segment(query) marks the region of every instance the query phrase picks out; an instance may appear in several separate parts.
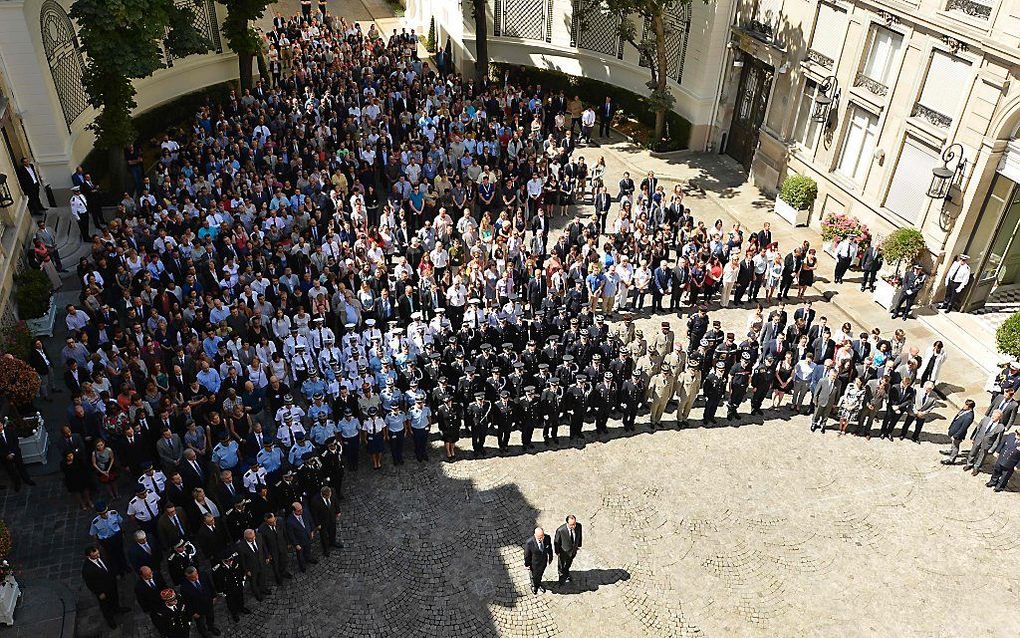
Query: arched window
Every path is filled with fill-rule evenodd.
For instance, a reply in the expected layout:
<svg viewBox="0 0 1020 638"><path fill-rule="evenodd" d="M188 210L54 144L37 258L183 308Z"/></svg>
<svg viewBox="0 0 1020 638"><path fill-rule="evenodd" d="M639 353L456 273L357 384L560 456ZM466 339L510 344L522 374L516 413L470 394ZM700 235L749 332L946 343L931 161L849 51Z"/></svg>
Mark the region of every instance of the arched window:
<svg viewBox="0 0 1020 638"><path fill-rule="evenodd" d="M45 0L41 8L40 23L42 43L57 95L68 127L88 107L88 99L83 84L84 63L74 27L65 10L55 0Z"/></svg>

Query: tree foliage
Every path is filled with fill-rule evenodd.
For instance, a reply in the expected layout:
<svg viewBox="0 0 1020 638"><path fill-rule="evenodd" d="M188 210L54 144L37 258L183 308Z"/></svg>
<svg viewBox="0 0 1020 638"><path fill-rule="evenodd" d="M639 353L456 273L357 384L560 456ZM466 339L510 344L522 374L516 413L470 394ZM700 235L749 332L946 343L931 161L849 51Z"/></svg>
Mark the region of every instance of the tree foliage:
<svg viewBox="0 0 1020 638"><path fill-rule="evenodd" d="M78 23L80 41L88 56L83 81L91 105L101 112L90 126L97 136L97 147L117 150L135 141L130 114L136 105L133 80L146 77L165 66L162 50L163 45L176 58L207 51L213 46L195 27L194 8L176 6L172 0L75 0L69 14Z"/></svg>
<svg viewBox="0 0 1020 638"><path fill-rule="evenodd" d="M239 72L242 88L247 88L251 87L252 69L252 61L255 56L259 55L262 49L261 39L257 31L251 26L253 21L261 20L268 6L276 0L218 0L226 7L227 13L222 26L222 32L231 50L238 54Z"/></svg>

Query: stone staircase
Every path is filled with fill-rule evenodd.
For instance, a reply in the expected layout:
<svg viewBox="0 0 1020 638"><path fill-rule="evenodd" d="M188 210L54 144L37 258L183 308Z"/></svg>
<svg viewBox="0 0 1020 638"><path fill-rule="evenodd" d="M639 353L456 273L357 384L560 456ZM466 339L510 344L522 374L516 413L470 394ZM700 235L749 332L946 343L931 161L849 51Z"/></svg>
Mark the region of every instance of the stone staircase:
<svg viewBox="0 0 1020 638"><path fill-rule="evenodd" d="M76 267L81 257L91 253L91 244L81 242L80 233L77 225L71 215L70 207L62 207L50 208L45 214L45 220L47 225L55 235L62 264L69 272L61 274L61 278L66 281L76 279Z"/></svg>

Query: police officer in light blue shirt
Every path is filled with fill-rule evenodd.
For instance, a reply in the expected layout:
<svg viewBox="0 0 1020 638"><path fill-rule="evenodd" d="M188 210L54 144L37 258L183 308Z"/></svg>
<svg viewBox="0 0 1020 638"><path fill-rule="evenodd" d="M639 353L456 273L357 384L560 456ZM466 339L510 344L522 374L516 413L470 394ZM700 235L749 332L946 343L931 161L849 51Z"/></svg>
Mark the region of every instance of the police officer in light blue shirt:
<svg viewBox="0 0 1020 638"><path fill-rule="evenodd" d="M402 404L403 398L403 393L396 387L394 378L387 378L386 385L379 393L381 407L385 413L389 413Z"/></svg>
<svg viewBox="0 0 1020 638"><path fill-rule="evenodd" d="M403 455L404 439L407 428L407 416L400 405L395 405L392 411L387 414L384 419L386 426L386 438L388 439L394 464L399 465L403 465Z"/></svg>
<svg viewBox="0 0 1020 638"><path fill-rule="evenodd" d="M314 452L314 446L311 441L306 438L304 432L297 432L295 435L295 443L291 448L288 457L291 466L298 468L304 463L304 455L308 452Z"/></svg>
<svg viewBox="0 0 1020 638"><path fill-rule="evenodd" d="M329 405L324 402L324 393L316 393L313 398L314 402L308 409L308 415L315 423L319 419L320 415L324 415L328 418L332 416L332 410Z"/></svg>
<svg viewBox="0 0 1020 638"><path fill-rule="evenodd" d="M315 445L320 447L325 445L326 441L334 437L337 432L337 427L325 412L319 412L315 422L310 429L309 436Z"/></svg>
<svg viewBox="0 0 1020 638"><path fill-rule="evenodd" d="M408 413L414 444L415 458L420 463L426 461L428 457L427 452L427 446L428 438L431 422L431 410L425 403L424 397L417 397L414 404L409 410Z"/></svg>
<svg viewBox="0 0 1020 638"><path fill-rule="evenodd" d="M317 371L313 366L308 369L308 378L302 384L301 389L306 398L311 401L316 394L325 394L326 390L326 383L322 380Z"/></svg>
<svg viewBox="0 0 1020 638"><path fill-rule="evenodd" d="M231 439L228 433L224 432L221 436L221 441L214 446L212 453L212 462L221 470L236 470L240 462L239 453L239 446L237 442Z"/></svg>
<svg viewBox="0 0 1020 638"><path fill-rule="evenodd" d="M418 398L425 399L425 393L420 388L417 380L412 380L409 385L409 388L405 394L405 405L409 406L413 406Z"/></svg>
<svg viewBox="0 0 1020 638"><path fill-rule="evenodd" d="M268 478L270 484L274 484L278 480L283 461L283 452L268 438L264 440L263 449L258 452L256 458L259 464L266 470Z"/></svg>
<svg viewBox="0 0 1020 638"><path fill-rule="evenodd" d="M104 550L112 572L118 575L127 571L124 554L122 526L123 520L120 514L115 510L111 510L103 500L96 501L95 508L96 516L92 521L89 532L91 536L95 537Z"/></svg>
<svg viewBox="0 0 1020 638"><path fill-rule="evenodd" d="M353 471L357 471L359 450L359 440L361 429L361 423L353 414L352 410L346 409L343 416L338 423L338 429L343 441L343 453L346 469Z"/></svg>

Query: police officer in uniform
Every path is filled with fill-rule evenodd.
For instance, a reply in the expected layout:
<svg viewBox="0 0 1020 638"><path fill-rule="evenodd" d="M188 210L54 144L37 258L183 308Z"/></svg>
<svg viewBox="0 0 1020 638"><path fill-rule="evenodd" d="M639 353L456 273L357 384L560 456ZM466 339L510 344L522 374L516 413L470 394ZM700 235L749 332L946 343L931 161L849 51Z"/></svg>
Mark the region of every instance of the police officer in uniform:
<svg viewBox="0 0 1020 638"><path fill-rule="evenodd" d="M338 436L334 436L326 441L325 448L319 453L320 469L323 484L331 487L338 495L342 486L344 469L342 459L342 452L341 447L337 440Z"/></svg>
<svg viewBox="0 0 1020 638"><path fill-rule="evenodd" d="M171 587L162 591L160 596L164 604L152 612L151 617L154 625L162 638L188 638L190 633L192 614L177 597L175 592Z"/></svg>
<svg viewBox="0 0 1020 638"><path fill-rule="evenodd" d="M111 570L116 576L128 571L124 554L122 524L123 520L120 514L115 510L110 509L104 501L96 501L95 508L96 515L90 525L90 535L96 538L103 549Z"/></svg>
<svg viewBox="0 0 1020 638"><path fill-rule="evenodd" d="M716 362L714 369L704 378L703 385L703 390L705 397L705 407L703 419L706 424L716 424L715 415L724 393L727 385L726 370L726 362L721 360Z"/></svg>
<svg viewBox="0 0 1020 638"><path fill-rule="evenodd" d="M611 371L604 372L602 381L596 386L592 393L592 407L595 414L595 428L598 435L608 435L608 430L607 423L613 409L613 406L617 405L617 389L614 380L614 376Z"/></svg>
<svg viewBox="0 0 1020 638"><path fill-rule="evenodd" d="M460 432L463 425L462 413L459 407L454 404L454 395L450 393L443 397L442 405L436 411L439 429L443 439L447 461L455 458L456 443L459 438Z"/></svg>
<svg viewBox="0 0 1020 638"><path fill-rule="evenodd" d="M516 408L522 440L522 444L525 450L530 450L534 447L532 441L533 435L536 425L541 418L539 399L536 393L536 387L533 385L528 385L523 388L524 393L523 397L518 401Z"/></svg>
<svg viewBox="0 0 1020 638"><path fill-rule="evenodd" d="M733 366L729 375L729 395L727 416L727 420L741 419L738 413L738 408L744 399L748 388L750 387L752 370L751 371L752 353L744 351L740 356L740 361Z"/></svg>
<svg viewBox="0 0 1020 638"><path fill-rule="evenodd" d="M516 419L514 403L510 401L511 394L507 389L500 392L499 399L492 408L491 413L491 418L497 432L497 442L500 453L505 454L508 449L511 434Z"/></svg>
<svg viewBox="0 0 1020 638"><path fill-rule="evenodd" d="M233 504L233 506L224 513L224 518L227 530L232 540L236 541L240 539L243 535L244 530L253 526L254 517L248 507L250 501L243 496L239 495Z"/></svg>
<svg viewBox="0 0 1020 638"><path fill-rule="evenodd" d="M232 619L236 624L240 619L240 614L250 614L251 610L244 605L244 595L243 591L244 579L244 572L239 563L237 552L231 552L214 565L212 572L213 581L216 593L224 598Z"/></svg>
<svg viewBox="0 0 1020 638"><path fill-rule="evenodd" d="M182 539L177 542L167 560L168 570L172 580L176 585L182 583L185 577L185 570L189 567L193 567L197 566L196 561L197 551L191 543Z"/></svg>
<svg viewBox="0 0 1020 638"><path fill-rule="evenodd" d="M569 440L583 438L583 425L587 409L587 392L586 387L588 380L586 374L577 374L573 385L566 390L563 400L564 412L568 415L569 423Z"/></svg>
<svg viewBox="0 0 1020 638"><path fill-rule="evenodd" d="M692 315L688 320L687 326L689 341L688 351L693 352L707 332L709 327L709 320L706 306L703 305L699 306L697 314Z"/></svg>
<svg viewBox="0 0 1020 638"><path fill-rule="evenodd" d="M762 405L769 392L772 388L772 384L774 379L776 362L774 357L771 354L766 356L764 361L756 366L751 376L751 386L753 391L751 401L751 415L762 415Z"/></svg>
<svg viewBox="0 0 1020 638"><path fill-rule="evenodd" d="M543 392L540 399L540 407L543 423L543 442L548 446L550 441L559 444L558 429L563 413L563 390L560 386L558 377L549 377L548 386Z"/></svg>
<svg viewBox="0 0 1020 638"><path fill-rule="evenodd" d="M342 452L344 459L344 464L351 472L356 472L358 468L359 447L361 424L355 416L352 410L348 408L344 410L343 418L338 422L338 430L343 443L342 448Z"/></svg>
<svg viewBox="0 0 1020 638"><path fill-rule="evenodd" d="M640 371L635 370L631 373L631 377L624 382L620 392L620 404L622 413L623 431L634 431L636 418L645 397L645 390Z"/></svg>
<svg viewBox="0 0 1020 638"><path fill-rule="evenodd" d="M474 396L475 402L468 407L466 420L471 432L473 454L476 458L485 456L484 447L488 429L490 422L490 405L485 399L485 394L482 392L476 392Z"/></svg>

